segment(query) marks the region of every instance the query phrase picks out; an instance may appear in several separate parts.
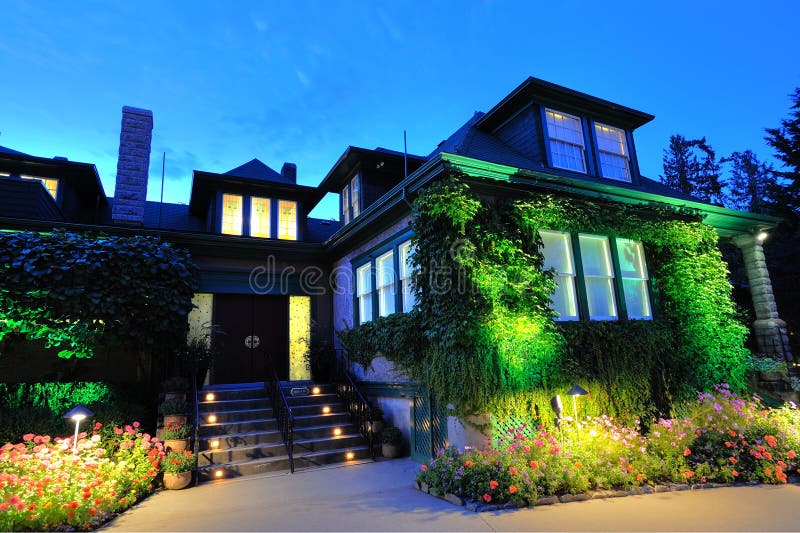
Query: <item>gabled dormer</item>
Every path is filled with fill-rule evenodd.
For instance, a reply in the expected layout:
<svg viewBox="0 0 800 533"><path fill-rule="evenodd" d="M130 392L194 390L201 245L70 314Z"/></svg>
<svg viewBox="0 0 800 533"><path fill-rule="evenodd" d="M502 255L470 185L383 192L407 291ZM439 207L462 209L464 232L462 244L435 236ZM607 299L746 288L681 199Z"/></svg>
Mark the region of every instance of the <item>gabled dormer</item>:
<svg viewBox="0 0 800 533"><path fill-rule="evenodd" d="M425 162L426 158L382 148L377 148L373 150L350 146L339 159L323 180L319 187L320 190L340 195L340 202L339 206L340 220L343 225L349 224L378 199L398 184L409 174L415 171Z"/></svg>
<svg viewBox="0 0 800 533"><path fill-rule="evenodd" d="M547 169L580 177L635 184L641 181L634 145L633 130L654 119L651 115L545 81L530 77L487 113L474 121L474 128L495 138L525 157Z"/></svg>
<svg viewBox="0 0 800 533"><path fill-rule="evenodd" d="M304 241L308 214L319 202L323 193L315 188L296 184L296 166L291 163L284 163L280 174L256 158L247 163L221 174L194 170L190 208L191 214L204 218L207 232L236 236L295 241Z"/></svg>
<svg viewBox="0 0 800 533"><path fill-rule="evenodd" d="M47 158L34 156L6 148L0 146L0 216L4 217L74 222L79 223L96 223L100 221L102 212L108 202L95 166L91 164L70 161L63 157Z"/></svg>

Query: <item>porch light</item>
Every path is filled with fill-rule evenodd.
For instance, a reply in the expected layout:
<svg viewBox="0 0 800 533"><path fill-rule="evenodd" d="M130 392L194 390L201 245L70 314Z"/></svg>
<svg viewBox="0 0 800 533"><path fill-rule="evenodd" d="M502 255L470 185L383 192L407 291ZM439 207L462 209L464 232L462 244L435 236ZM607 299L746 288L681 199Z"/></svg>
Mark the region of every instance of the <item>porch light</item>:
<svg viewBox="0 0 800 533"><path fill-rule="evenodd" d="M320 394L321 390L320 387L316 386L312 388L312 393L313 395L317 395Z"/></svg>
<svg viewBox="0 0 800 533"><path fill-rule="evenodd" d="M346 458L346 460L353 460L355 456L354 452L350 451L348 451L345 456Z"/></svg>
<svg viewBox="0 0 800 533"><path fill-rule="evenodd" d="M82 405L78 405L64 415L64 419L69 419L75 421L75 431L73 443L73 452L77 452L77 444L79 432L79 425L82 420L93 415L94 413Z"/></svg>
<svg viewBox="0 0 800 533"><path fill-rule="evenodd" d="M329 414L331 409L330 408L329 406L324 406L322 409L323 414Z"/></svg>
<svg viewBox="0 0 800 533"><path fill-rule="evenodd" d="M572 396L573 404L574 416L577 423L577 419L578 421L577 412L577 397L587 395L589 391L587 391L578 385L576 383L567 393L567 395Z"/></svg>
<svg viewBox="0 0 800 533"><path fill-rule="evenodd" d="M206 393L205 400L210 402L215 400L215 394L212 392Z"/></svg>
<svg viewBox="0 0 800 533"><path fill-rule="evenodd" d="M219 447L219 441L217 440L213 440L210 442L210 446L213 448L215 448Z"/></svg>
<svg viewBox="0 0 800 533"><path fill-rule="evenodd" d="M224 475L224 473L222 469L216 469L214 473L215 478L222 478Z"/></svg>
<svg viewBox="0 0 800 533"><path fill-rule="evenodd" d="M217 416L214 414L210 414L207 418L208 423L212 423L212 424L217 422Z"/></svg>
<svg viewBox="0 0 800 533"><path fill-rule="evenodd" d="M334 436L340 436L342 433L342 429L337 427L333 431Z"/></svg>

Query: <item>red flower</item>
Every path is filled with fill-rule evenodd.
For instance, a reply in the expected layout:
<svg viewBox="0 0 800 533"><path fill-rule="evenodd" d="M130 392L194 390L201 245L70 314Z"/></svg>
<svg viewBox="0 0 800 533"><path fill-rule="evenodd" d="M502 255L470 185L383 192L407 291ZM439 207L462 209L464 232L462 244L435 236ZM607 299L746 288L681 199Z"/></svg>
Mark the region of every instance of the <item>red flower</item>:
<svg viewBox="0 0 800 533"><path fill-rule="evenodd" d="M531 460L529 464L532 469L537 470L541 467L540 466L538 462L539 461Z"/></svg>
<svg viewBox="0 0 800 533"><path fill-rule="evenodd" d="M772 474L772 469L767 467L767 468L764 469L764 474L768 477L770 477Z"/></svg>
<svg viewBox="0 0 800 533"><path fill-rule="evenodd" d="M114 429L115 434L117 435L121 435L123 432L124 431L120 428L115 426Z"/></svg>
<svg viewBox="0 0 800 533"><path fill-rule="evenodd" d="M499 483L495 480L491 480L489 484L490 490L494 490L498 487Z"/></svg>
<svg viewBox="0 0 800 533"><path fill-rule="evenodd" d="M510 494L515 494L517 491L518 490L516 486L514 485L510 485L508 489L508 490Z"/></svg>
<svg viewBox="0 0 800 533"><path fill-rule="evenodd" d="M486 492L483 496L483 500L487 503L489 503L492 499L491 495L490 495L487 493Z"/></svg>
<svg viewBox="0 0 800 533"><path fill-rule="evenodd" d="M471 467L475 464L472 461L468 460L466 461L465 461L464 465L469 468L470 467Z"/></svg>
<svg viewBox="0 0 800 533"><path fill-rule="evenodd" d="M94 508L90 508L88 512L88 513L90 516L94 516L96 513L96 509Z"/></svg>
<svg viewBox="0 0 800 533"><path fill-rule="evenodd" d="M423 464L421 467L422 472L427 471L427 465Z"/></svg>
<svg viewBox="0 0 800 533"><path fill-rule="evenodd" d="M636 477L636 481L641 483L643 481L645 477L643 473L638 473Z"/></svg>
<svg viewBox="0 0 800 533"><path fill-rule="evenodd" d="M734 457L730 457L729 460L732 464L735 464L739 461Z"/></svg>
<svg viewBox="0 0 800 533"><path fill-rule="evenodd" d="M509 467L509 471L512 475L516 475L518 472L516 467L515 466L511 466Z"/></svg>
<svg viewBox="0 0 800 533"><path fill-rule="evenodd" d="M11 504L7 502L2 502L4 503L0 503L0 511L5 511L9 506L10 508Z"/></svg>
<svg viewBox="0 0 800 533"><path fill-rule="evenodd" d="M694 476L695 474L695 472L691 470L688 470L684 472L684 476L685 476L687 480Z"/></svg>
<svg viewBox="0 0 800 533"><path fill-rule="evenodd" d="M789 450L787 453L788 458L793 459L796 457L796 453L792 450Z"/></svg>
<svg viewBox="0 0 800 533"><path fill-rule="evenodd" d="M685 448L682 455L687 456L691 455L692 452L691 451L689 448Z"/></svg>
<svg viewBox="0 0 800 533"><path fill-rule="evenodd" d="M775 447L777 443L777 439L774 436L769 435L765 436L766 443L771 447Z"/></svg>

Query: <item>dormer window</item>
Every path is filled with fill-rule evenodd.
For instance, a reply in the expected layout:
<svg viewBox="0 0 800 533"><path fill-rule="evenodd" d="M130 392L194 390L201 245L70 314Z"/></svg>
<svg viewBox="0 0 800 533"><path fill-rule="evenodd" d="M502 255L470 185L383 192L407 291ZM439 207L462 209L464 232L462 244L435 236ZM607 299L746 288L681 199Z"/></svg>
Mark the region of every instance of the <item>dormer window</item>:
<svg viewBox="0 0 800 533"><path fill-rule="evenodd" d="M270 205L271 201L269 198L251 197L250 228L250 237L271 238L270 227Z"/></svg>
<svg viewBox="0 0 800 533"><path fill-rule="evenodd" d="M621 129L599 123L595 123L595 131L601 171L602 176L608 178L629 182L631 181L629 157L625 131Z"/></svg>
<svg viewBox="0 0 800 533"><path fill-rule="evenodd" d="M342 202L342 222L346 225L360 214L360 174L356 173L353 177L344 187L341 194Z"/></svg>
<svg viewBox="0 0 800 533"><path fill-rule="evenodd" d="M297 202L281 200L278 203L278 239L287 240L297 240Z"/></svg>
<svg viewBox="0 0 800 533"><path fill-rule="evenodd" d="M45 188L55 201L57 197L58 187L58 179L52 178L45 178L33 176L21 175L20 174L20 178L26 180L39 181Z"/></svg>
<svg viewBox="0 0 800 533"><path fill-rule="evenodd" d="M585 145L581 118L550 109L545 110L551 161L551 166L578 172L586 173L586 166Z"/></svg>
<svg viewBox="0 0 800 533"><path fill-rule="evenodd" d="M221 233L229 235L242 235L243 215L243 197L240 195L224 194L222 198L222 206Z"/></svg>

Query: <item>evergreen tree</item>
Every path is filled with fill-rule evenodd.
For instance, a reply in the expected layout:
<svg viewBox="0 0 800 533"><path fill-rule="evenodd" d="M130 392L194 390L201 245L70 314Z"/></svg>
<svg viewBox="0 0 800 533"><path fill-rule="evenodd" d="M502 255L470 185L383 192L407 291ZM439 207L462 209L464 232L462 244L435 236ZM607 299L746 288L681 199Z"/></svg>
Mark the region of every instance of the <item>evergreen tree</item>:
<svg viewBox="0 0 800 533"><path fill-rule="evenodd" d="M731 163L729 187L730 189L728 207L738 210L761 214L768 214L773 212L776 202L775 197L778 192L773 167L759 161L756 155L749 149L743 152L733 152L730 157L722 159L723 163Z"/></svg>
<svg viewBox="0 0 800 533"><path fill-rule="evenodd" d="M681 135L672 135L670 139L669 148L664 150L662 183L685 194L693 196L704 202L722 205L725 199L720 174L721 166L714 151L707 142L705 138L688 140Z"/></svg>
<svg viewBox="0 0 800 533"><path fill-rule="evenodd" d="M779 180L783 181L779 200L787 213L796 215L800 213L800 87L798 87L790 97L793 103L788 119L782 119L780 127L766 129L767 135L765 139L770 146L774 148L776 152L775 156L783 163L784 170L775 172Z"/></svg>

